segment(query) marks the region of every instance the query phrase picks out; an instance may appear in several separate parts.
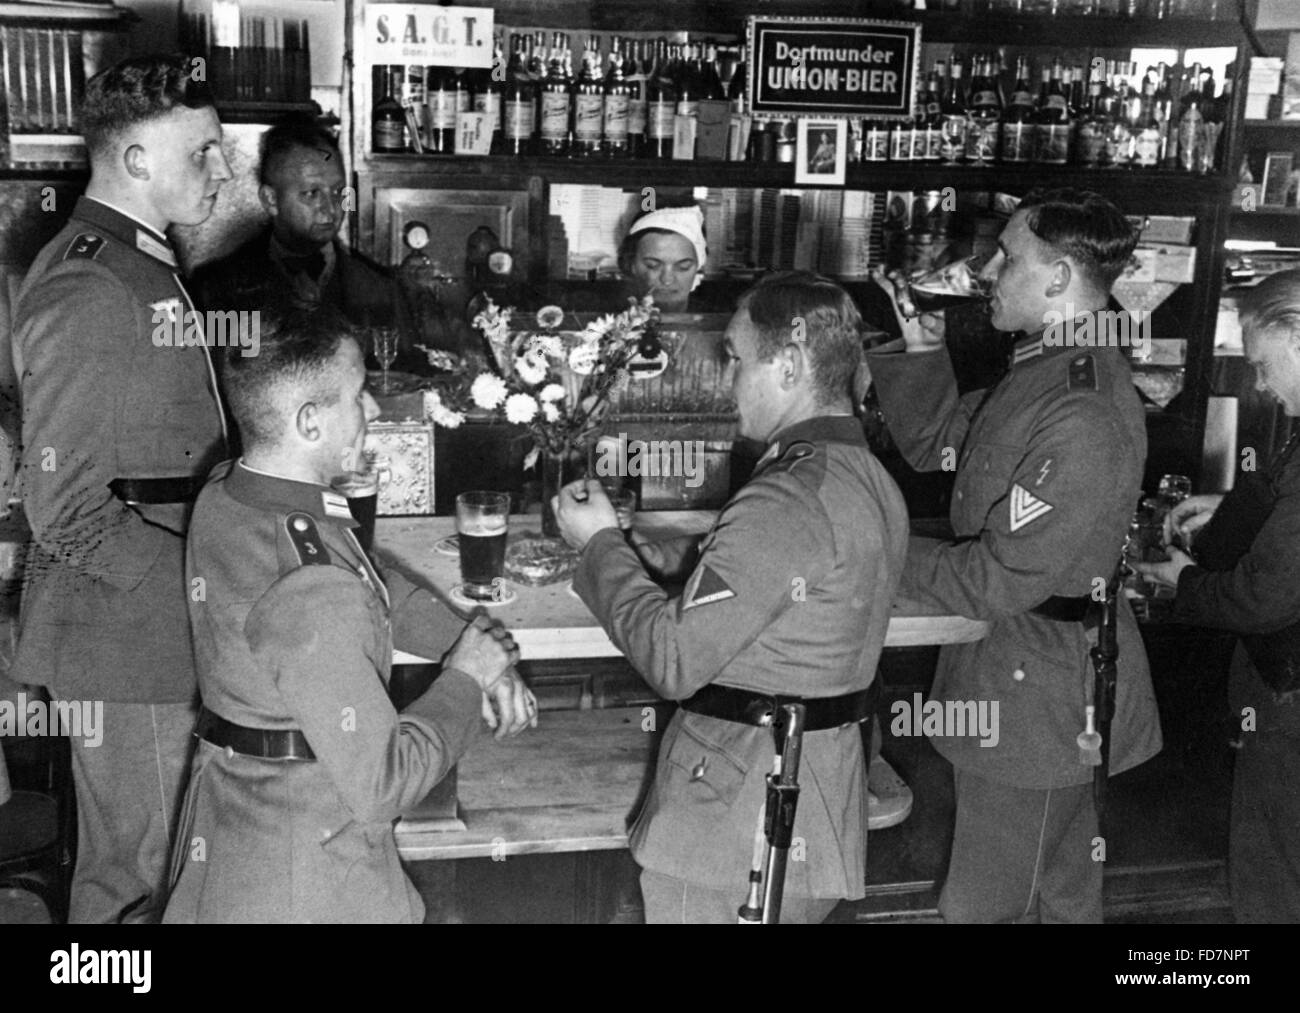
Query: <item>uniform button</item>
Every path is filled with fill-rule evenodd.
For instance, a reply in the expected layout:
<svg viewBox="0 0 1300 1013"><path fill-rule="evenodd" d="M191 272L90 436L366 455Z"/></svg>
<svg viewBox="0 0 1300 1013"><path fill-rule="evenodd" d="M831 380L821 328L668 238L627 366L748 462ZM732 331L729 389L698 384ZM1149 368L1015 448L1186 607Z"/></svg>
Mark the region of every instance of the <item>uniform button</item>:
<svg viewBox="0 0 1300 1013"><path fill-rule="evenodd" d="M1023 669L1017 668L1012 674L1013 680L1019 682L1024 680L1025 676Z"/></svg>
<svg viewBox="0 0 1300 1013"><path fill-rule="evenodd" d="M308 524L306 519L302 517L296 517L293 522L293 527L298 531L306 531L308 527Z"/></svg>
<svg viewBox="0 0 1300 1013"><path fill-rule="evenodd" d="M962 491L958 490L955 495L958 500L962 499L964 495Z"/></svg>
<svg viewBox="0 0 1300 1013"><path fill-rule="evenodd" d="M702 758L700 762L691 769L691 781L699 781L704 777L707 767L707 758Z"/></svg>
<svg viewBox="0 0 1300 1013"><path fill-rule="evenodd" d="M187 458L192 458L193 454L191 450L186 450L183 455Z"/></svg>

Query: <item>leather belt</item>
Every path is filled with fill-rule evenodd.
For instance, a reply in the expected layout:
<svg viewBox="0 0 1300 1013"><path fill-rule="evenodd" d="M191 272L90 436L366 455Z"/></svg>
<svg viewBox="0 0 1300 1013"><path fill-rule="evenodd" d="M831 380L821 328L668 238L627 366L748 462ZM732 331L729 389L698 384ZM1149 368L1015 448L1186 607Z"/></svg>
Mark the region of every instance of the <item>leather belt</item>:
<svg viewBox="0 0 1300 1013"><path fill-rule="evenodd" d="M1055 621L1062 622L1082 623L1086 629L1096 628L1100 623L1105 602L1098 602L1088 595L1082 596L1053 596L1029 610L1032 614Z"/></svg>
<svg viewBox="0 0 1300 1013"><path fill-rule="evenodd" d="M729 721L759 727L770 727L773 716L782 705L794 703L802 704L806 710L805 732L826 730L863 721L873 713L879 694L879 677L867 689L833 697L813 698L767 694L715 684L707 685L679 704L686 711Z"/></svg>
<svg viewBox="0 0 1300 1013"><path fill-rule="evenodd" d="M239 754L264 759L290 760L308 762L317 759L302 732L296 729L280 730L259 729L243 726L229 721L205 708L201 709L195 732L196 736L221 748L228 748Z"/></svg>
<svg viewBox="0 0 1300 1013"><path fill-rule="evenodd" d="M114 478L108 485L114 496L128 504L154 505L191 502L197 497L207 479L201 476L184 476L182 477L141 479Z"/></svg>

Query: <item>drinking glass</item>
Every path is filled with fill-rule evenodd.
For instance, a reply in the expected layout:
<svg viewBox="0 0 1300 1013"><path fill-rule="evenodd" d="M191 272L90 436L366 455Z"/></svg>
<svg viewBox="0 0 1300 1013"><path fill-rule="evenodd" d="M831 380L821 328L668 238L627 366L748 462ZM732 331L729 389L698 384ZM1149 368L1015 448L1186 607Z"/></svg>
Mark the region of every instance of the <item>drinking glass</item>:
<svg viewBox="0 0 1300 1013"><path fill-rule="evenodd" d="M618 520L618 527L623 531L625 538L630 536L635 510L636 497L634 489L623 487L603 486L606 495L614 509Z"/></svg>
<svg viewBox="0 0 1300 1013"><path fill-rule="evenodd" d="M358 542L367 555L371 552L374 535L378 493L391 475L391 463L387 457L368 453L363 460L363 471L345 473L331 481L332 489L347 499L349 508L358 525L356 536Z"/></svg>
<svg viewBox="0 0 1300 1013"><path fill-rule="evenodd" d="M456 514L462 587L465 597L478 601L500 600L504 586L504 563L510 501L509 493L485 491L470 491L458 495L456 499Z"/></svg>
<svg viewBox="0 0 1300 1013"><path fill-rule="evenodd" d="M382 370L381 393L387 395L391 390L389 375L389 369L397 357L399 333L396 328L374 328L372 332L372 347L374 356L380 364Z"/></svg>

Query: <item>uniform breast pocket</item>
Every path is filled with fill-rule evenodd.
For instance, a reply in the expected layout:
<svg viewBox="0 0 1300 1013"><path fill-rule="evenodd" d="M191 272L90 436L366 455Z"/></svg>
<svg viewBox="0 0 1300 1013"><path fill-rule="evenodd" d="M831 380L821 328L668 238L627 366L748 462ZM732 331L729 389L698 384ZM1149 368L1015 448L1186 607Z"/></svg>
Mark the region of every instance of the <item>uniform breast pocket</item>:
<svg viewBox="0 0 1300 1013"><path fill-rule="evenodd" d="M962 465L954 493L964 521L981 529L989 513L999 501L1010 494L1013 478L1020 467L1025 455L1025 447L1012 444L981 442L972 447Z"/></svg>
<svg viewBox="0 0 1300 1013"><path fill-rule="evenodd" d="M761 730L742 725L719 722L687 713L683 715L680 733L674 742L668 758L668 770L671 794L698 804L712 803L727 809L734 803L749 773L748 749L755 733L767 734Z"/></svg>

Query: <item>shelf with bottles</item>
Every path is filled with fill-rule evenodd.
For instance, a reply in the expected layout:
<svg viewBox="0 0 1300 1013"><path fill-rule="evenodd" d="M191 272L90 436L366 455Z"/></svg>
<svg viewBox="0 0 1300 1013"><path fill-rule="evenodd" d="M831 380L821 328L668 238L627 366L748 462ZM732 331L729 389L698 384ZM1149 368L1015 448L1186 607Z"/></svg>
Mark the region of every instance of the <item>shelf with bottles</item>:
<svg viewBox="0 0 1300 1013"><path fill-rule="evenodd" d="M65 3L59 2L43 3L25 2L0 2L0 26L13 25L28 28L49 28L106 32L123 31L141 19L134 11L108 3Z"/></svg>

